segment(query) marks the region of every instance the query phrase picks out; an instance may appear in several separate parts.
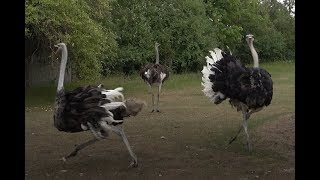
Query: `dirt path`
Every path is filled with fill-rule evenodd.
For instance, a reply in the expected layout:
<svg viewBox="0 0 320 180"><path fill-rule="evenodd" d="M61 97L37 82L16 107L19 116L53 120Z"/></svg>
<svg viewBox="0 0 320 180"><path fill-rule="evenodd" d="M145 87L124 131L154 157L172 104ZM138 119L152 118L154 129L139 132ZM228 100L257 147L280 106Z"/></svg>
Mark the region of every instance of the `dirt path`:
<svg viewBox="0 0 320 180"><path fill-rule="evenodd" d="M26 169L26 179L146 179L171 179L175 178L190 179L294 179L294 115L290 112L252 128L251 133L254 151L251 155L247 152L244 143L244 135L240 136L238 140L227 149L225 144L240 123L240 116L235 111L226 116L225 111L217 115L217 111L211 113L207 108L183 106L163 108L163 112L152 114L146 110L139 115L128 120L124 126L129 141L138 157L140 167L132 169L127 169L130 159L124 145L116 135L111 135L110 139L99 142L83 150L75 157L64 163L58 159L70 152L75 144L88 140L92 137L90 133L69 134L60 132L53 128L52 111L32 110L26 113L26 159L25 163ZM269 112L263 112L256 117L262 117ZM235 124L230 126L230 120ZM222 122L229 121L227 124Z"/></svg>

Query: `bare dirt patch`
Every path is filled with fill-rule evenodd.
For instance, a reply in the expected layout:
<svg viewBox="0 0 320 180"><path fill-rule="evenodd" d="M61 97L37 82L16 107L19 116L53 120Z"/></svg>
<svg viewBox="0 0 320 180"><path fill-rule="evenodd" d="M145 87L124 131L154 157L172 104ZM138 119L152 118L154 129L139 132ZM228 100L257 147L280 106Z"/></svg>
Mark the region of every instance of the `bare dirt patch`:
<svg viewBox="0 0 320 180"><path fill-rule="evenodd" d="M218 110L211 112L204 108L187 107L183 102L182 108L169 107L163 108L161 113L150 113L148 108L138 116L129 119L124 126L130 143L138 157L139 168L127 169L130 159L124 145L116 135L112 135L109 139L99 142L83 150L75 157L64 163L58 159L71 151L75 145L92 138L90 133L82 133L70 134L60 132L53 128L52 119L52 111L35 110L26 113L26 179L155 179L170 179L174 178L195 179L294 179L294 124L293 115L289 114L272 121L264 123L253 130L251 135L254 146L254 154L246 152L243 139L239 138L238 142L230 149L225 149L225 146L218 143L220 137L224 137L223 142L228 139L230 135L224 135L225 129L233 128L222 122L228 120L237 122L242 119L235 113L224 118L225 114L217 115Z"/></svg>
<svg viewBox="0 0 320 180"><path fill-rule="evenodd" d="M280 170L285 173L295 173L295 163L294 159L295 155L295 114L286 114L277 120L265 123L260 127L255 130L258 135L255 142L256 146L260 149L264 149L278 154L280 158L285 158L288 162L288 166Z"/></svg>

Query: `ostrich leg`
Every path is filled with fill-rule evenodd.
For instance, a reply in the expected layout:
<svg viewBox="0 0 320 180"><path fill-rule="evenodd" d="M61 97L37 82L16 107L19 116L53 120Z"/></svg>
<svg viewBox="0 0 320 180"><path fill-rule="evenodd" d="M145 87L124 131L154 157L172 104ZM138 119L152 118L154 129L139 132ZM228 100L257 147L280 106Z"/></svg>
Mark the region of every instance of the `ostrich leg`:
<svg viewBox="0 0 320 180"><path fill-rule="evenodd" d="M110 126L113 132L114 132L122 138L122 140L126 146L127 149L132 159L132 161L130 165L128 166L131 167L137 167L138 165L137 157L136 156L132 150L125 134L122 127L114 126Z"/></svg>
<svg viewBox="0 0 320 180"><path fill-rule="evenodd" d="M158 88L157 101L156 111L159 112L160 112L159 109L159 100L161 89L162 83L160 83Z"/></svg>
<svg viewBox="0 0 320 180"><path fill-rule="evenodd" d="M104 135L103 135L94 128L93 127L91 124L91 123L88 122L87 124L89 127L89 128L94 136L95 138L92 139L79 145L77 145L75 149L68 155L62 158L63 161L65 161L69 158L77 155L77 152L90 145L93 144L98 141L105 138L107 135L108 137L108 131L105 132Z"/></svg>
<svg viewBox="0 0 320 180"><path fill-rule="evenodd" d="M228 144L230 145L233 141L235 141L242 130L243 128L243 124L242 124L239 129L236 135L232 138L230 140ZM242 112L245 119L249 119L249 118L251 114L252 113L247 113L246 110L248 109L244 108L243 108Z"/></svg>
<svg viewBox="0 0 320 180"><path fill-rule="evenodd" d="M228 144L230 144L237 139L237 138L239 134L243 128L243 126L241 126L238 131L236 135L232 138L231 139Z"/></svg>
<svg viewBox="0 0 320 180"><path fill-rule="evenodd" d="M246 113L245 118L248 120L250 118L251 114L252 114L259 111L263 109L264 108L256 108L258 109L252 110L248 113ZM228 144L230 144L234 141L235 141L237 137L243 128L243 124L239 129L236 135L234 136L236 137L231 138L231 139ZM243 113L245 113L244 111Z"/></svg>
<svg viewBox="0 0 320 180"><path fill-rule="evenodd" d="M137 157L136 156L132 150L125 134L122 128L123 127L110 125L106 124L103 120L103 122L100 122L101 127L106 131L112 130L114 132L122 138L122 140L126 146L127 149L133 161L132 162L129 166L130 167L137 167L138 165Z"/></svg>
<svg viewBox="0 0 320 180"><path fill-rule="evenodd" d="M96 130L91 124L92 123L87 122L87 124L90 130L95 137L96 139L100 140L105 138L101 133L101 132Z"/></svg>
<svg viewBox="0 0 320 180"><path fill-rule="evenodd" d="M154 112L155 108L154 98L154 94L152 92L152 102L153 108L151 112Z"/></svg>
<svg viewBox="0 0 320 180"><path fill-rule="evenodd" d="M77 155L77 152L86 147L90 145L95 143L96 142L100 140L96 138L92 139L86 142L76 146L76 148L71 153L61 159L64 161L65 161L69 158Z"/></svg>
<svg viewBox="0 0 320 180"><path fill-rule="evenodd" d="M248 114L247 112L243 112L243 120L244 118L243 124L243 128L246 134L247 140L247 146L250 153L252 151L251 147L249 134L248 131Z"/></svg>
<svg viewBox="0 0 320 180"><path fill-rule="evenodd" d="M151 112L154 112L154 108L155 110L154 105L154 95L152 87L152 85L148 84L149 86L149 90L151 94L152 98L152 106L153 108Z"/></svg>

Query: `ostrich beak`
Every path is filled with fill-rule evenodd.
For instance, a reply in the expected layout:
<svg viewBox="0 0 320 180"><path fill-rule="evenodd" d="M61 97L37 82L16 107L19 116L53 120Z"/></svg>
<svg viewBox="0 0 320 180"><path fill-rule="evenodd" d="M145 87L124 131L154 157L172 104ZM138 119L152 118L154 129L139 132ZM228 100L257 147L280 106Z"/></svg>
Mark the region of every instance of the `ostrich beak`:
<svg viewBox="0 0 320 180"><path fill-rule="evenodd" d="M53 56L54 56L55 60L59 61L57 60L59 60L58 54L61 50L61 47L60 49L58 45L54 45L54 49L56 49Z"/></svg>
<svg viewBox="0 0 320 180"><path fill-rule="evenodd" d="M55 55L57 55L60 50L59 46L58 45L54 45L55 48L57 48L56 52L55 50Z"/></svg>
<svg viewBox="0 0 320 180"><path fill-rule="evenodd" d="M251 39L255 36L251 34L249 34L245 36L247 37L245 38Z"/></svg>
<svg viewBox="0 0 320 180"><path fill-rule="evenodd" d="M127 109L127 116L131 116L129 115L135 116L141 111L143 107L147 105L146 102L138 99L132 98L128 99L125 102Z"/></svg>

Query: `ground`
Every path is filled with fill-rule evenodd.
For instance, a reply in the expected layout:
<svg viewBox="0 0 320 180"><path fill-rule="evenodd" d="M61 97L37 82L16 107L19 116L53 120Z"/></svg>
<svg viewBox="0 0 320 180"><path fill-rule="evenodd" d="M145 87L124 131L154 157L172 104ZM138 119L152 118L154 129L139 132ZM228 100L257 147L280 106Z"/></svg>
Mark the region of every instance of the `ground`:
<svg viewBox="0 0 320 180"><path fill-rule="evenodd" d="M243 179L253 179L257 178L272 179L294 179L295 166L294 155L294 141L295 117L293 113L287 113L274 115L268 120L262 124L249 126L253 147L253 154L248 153L246 148L243 134L231 145L227 146L228 139L235 133L241 122L241 114L226 103L220 107L207 103L208 107L203 107L186 103L192 99L192 95L182 98L179 94L167 93L163 100L162 106L170 102L173 97L177 98L174 103L181 104L180 106L161 107L162 113L150 113L150 108L146 107L138 116L128 119L124 126L129 141L138 158L139 164L137 168L128 169L129 161L129 155L119 137L113 134L106 140L101 141L84 149L75 157L70 159L65 163L59 160L63 155L72 151L74 145L90 139L92 135L88 132L71 134L60 132L53 127L52 110L43 110L39 108L29 108L26 113L26 160L25 164L26 170L25 179L110 179L114 178L129 179L142 177L146 179L184 177L192 179L212 178ZM266 109L260 114L253 114L250 120L254 123L270 112ZM225 107L228 110L216 114L215 109L222 111Z"/></svg>
<svg viewBox="0 0 320 180"><path fill-rule="evenodd" d="M59 159L73 150L74 146L92 138L89 132L76 133L72 134L57 131L53 125L53 114L51 106L26 106L25 139L25 179L146 179L171 179L175 178L194 179L295 179L295 125L294 102L294 75L292 70L289 74L287 71L279 72L274 67L271 71L274 81L274 97L271 105L259 112L252 115L249 121L249 129L253 150L251 154L247 151L245 144L245 137L242 132L237 140L228 147L227 141L235 134L241 124L241 113L232 108L227 101L219 105L215 105L206 98L201 91L200 80L196 83L189 86L182 85L176 90L168 79L168 86L164 85L160 101L160 113L150 113L151 109L150 103L151 99L146 86L143 93L138 93L133 90L128 92L127 95L145 100L148 104L138 116L128 118L123 125L129 141L138 158L139 166L135 168L127 168L130 162L130 157L124 145L118 136L113 134L107 139L99 142L84 149L75 157L64 162ZM170 81L176 81L174 75Z"/></svg>

